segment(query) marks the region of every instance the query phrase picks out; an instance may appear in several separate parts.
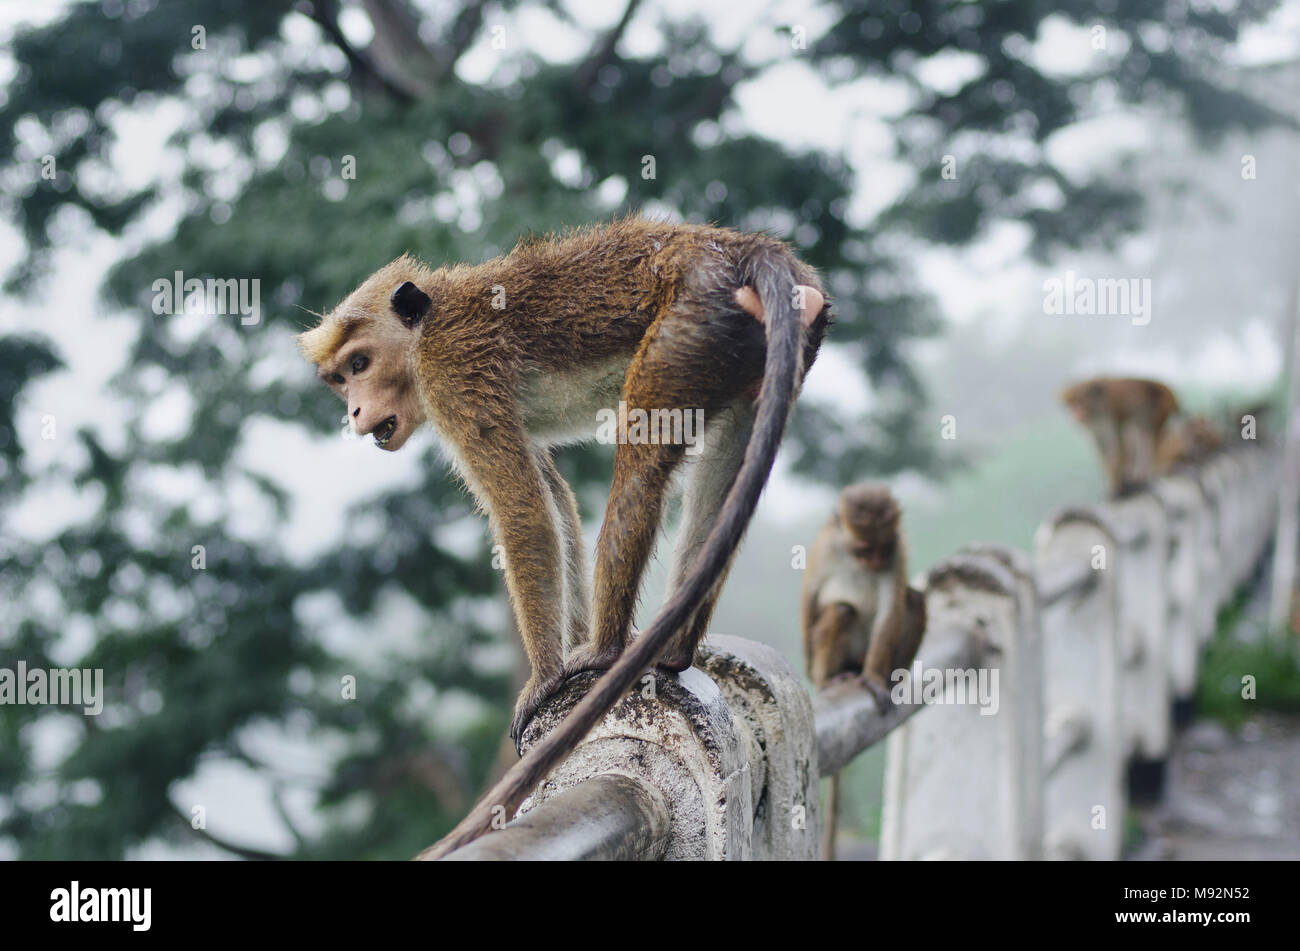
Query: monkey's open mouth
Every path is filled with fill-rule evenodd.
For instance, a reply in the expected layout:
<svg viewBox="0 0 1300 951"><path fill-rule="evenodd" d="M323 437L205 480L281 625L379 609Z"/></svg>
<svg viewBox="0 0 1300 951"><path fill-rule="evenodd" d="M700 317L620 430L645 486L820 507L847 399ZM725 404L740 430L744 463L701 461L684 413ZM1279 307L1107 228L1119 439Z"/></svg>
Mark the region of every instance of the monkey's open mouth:
<svg viewBox="0 0 1300 951"><path fill-rule="evenodd" d="M374 441L377 446L382 448L388 443L396 431L398 422L395 414L383 421L373 432Z"/></svg>

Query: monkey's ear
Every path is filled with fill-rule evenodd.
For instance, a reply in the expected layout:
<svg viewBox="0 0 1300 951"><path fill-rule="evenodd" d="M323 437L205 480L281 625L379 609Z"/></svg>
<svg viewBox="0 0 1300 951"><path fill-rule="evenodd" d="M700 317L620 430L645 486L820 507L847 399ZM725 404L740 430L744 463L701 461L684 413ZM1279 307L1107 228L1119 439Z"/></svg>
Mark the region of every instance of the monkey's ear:
<svg viewBox="0 0 1300 951"><path fill-rule="evenodd" d="M429 312L431 301L430 297L422 291L411 281L406 281L396 288L391 295L390 302L394 311L407 327L414 327Z"/></svg>

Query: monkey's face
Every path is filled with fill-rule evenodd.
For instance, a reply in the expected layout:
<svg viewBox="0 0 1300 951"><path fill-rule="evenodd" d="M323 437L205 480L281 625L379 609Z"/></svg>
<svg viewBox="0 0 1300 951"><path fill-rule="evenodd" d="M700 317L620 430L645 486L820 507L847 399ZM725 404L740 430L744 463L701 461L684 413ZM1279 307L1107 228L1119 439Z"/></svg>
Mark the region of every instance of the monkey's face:
<svg viewBox="0 0 1300 951"><path fill-rule="evenodd" d="M890 493L881 486L852 486L842 494L840 504L840 520L845 529L845 545L850 555L861 563L867 570L876 573L889 569L893 564L897 549L900 518L900 508Z"/></svg>
<svg viewBox="0 0 1300 951"><path fill-rule="evenodd" d="M392 271L405 265L401 258L360 286L316 327L299 336L299 347L316 365L319 376L347 405L347 420L357 435L372 435L375 445L390 452L400 449L426 419L411 354L420 335L420 322L429 310L430 298L411 281L404 281Z"/></svg>
<svg viewBox="0 0 1300 951"><path fill-rule="evenodd" d="M892 538L883 541L878 535L862 542L852 538L848 547L851 555L856 559L868 570L874 573L880 573L889 568L893 561L896 549L896 539Z"/></svg>
<svg viewBox="0 0 1300 951"><path fill-rule="evenodd" d="M411 342L403 333L383 333L369 327L351 336L329 363L320 365L320 375L347 404L348 419L357 435L372 435L377 446L388 451L398 450L427 418L413 376L409 357Z"/></svg>
<svg viewBox="0 0 1300 951"><path fill-rule="evenodd" d="M372 276L311 330L299 336L299 345L308 359L317 364L319 377L347 403L347 420L358 435L372 435L377 446L388 451L397 451L427 418L415 378L413 351L420 334L420 324L431 308L431 298L409 278L424 278L427 272L410 259L403 256Z"/></svg>

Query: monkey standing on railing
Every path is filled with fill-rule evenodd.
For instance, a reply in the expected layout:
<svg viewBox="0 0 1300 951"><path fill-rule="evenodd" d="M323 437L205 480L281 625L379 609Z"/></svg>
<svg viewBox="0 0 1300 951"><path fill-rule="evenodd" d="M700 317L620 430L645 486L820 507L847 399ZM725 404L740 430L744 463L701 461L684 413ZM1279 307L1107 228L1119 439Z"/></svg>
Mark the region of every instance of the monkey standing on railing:
<svg viewBox="0 0 1300 951"><path fill-rule="evenodd" d="M901 510L886 486L863 484L843 489L834 514L820 531L809 553L801 594L801 621L806 672L816 688L840 679L858 676L884 712L890 704L889 683L893 671L911 667L927 625L924 594L907 587L906 547L900 529ZM837 776L830 776L823 836L823 858L833 860L838 788Z"/></svg>
<svg viewBox="0 0 1300 951"><path fill-rule="evenodd" d="M440 856L485 832L499 809L509 815L652 664L671 672L691 667L734 555L771 469L792 404L830 320L816 273L774 237L631 218L553 238L520 243L510 254L474 267L431 269L406 256L380 269L299 340L322 379L346 401L353 429L392 451L428 421L453 455L455 468L486 512L505 554L506 580L532 673L516 705L511 734L517 739L541 703L575 673L608 670L560 725L535 745L427 857ZM704 455L691 466L668 602L650 626L630 641L630 623L672 475L686 453L683 441L620 439L615 451L613 485L597 544L593 611L589 607L578 517L572 493L554 466L549 447L593 436L602 410L621 404L638 411L703 412L706 422Z"/></svg>
<svg viewBox="0 0 1300 951"><path fill-rule="evenodd" d="M1148 482L1155 473L1155 451L1166 423L1179 407L1173 392L1162 383L1147 379L1097 378L1073 384L1062 392L1062 399L1077 419L1093 436L1107 469L1112 497L1118 497Z"/></svg>

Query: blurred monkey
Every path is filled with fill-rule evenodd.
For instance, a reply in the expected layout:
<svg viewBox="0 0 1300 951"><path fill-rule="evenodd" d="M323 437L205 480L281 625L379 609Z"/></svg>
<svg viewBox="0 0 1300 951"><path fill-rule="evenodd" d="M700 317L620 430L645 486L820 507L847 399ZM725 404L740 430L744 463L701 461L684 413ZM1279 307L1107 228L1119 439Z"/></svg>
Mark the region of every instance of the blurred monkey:
<svg viewBox="0 0 1300 951"><path fill-rule="evenodd" d="M834 514L819 533L809 553L801 597L801 615L806 672L816 688L855 675L872 694L882 712L889 708L889 682L892 671L912 665L926 627L925 599L921 592L907 588L906 548L900 530L901 509L887 488L864 483L843 490ZM823 858L833 860L838 785L836 776L828 777L828 798L823 833Z"/></svg>
<svg viewBox="0 0 1300 951"><path fill-rule="evenodd" d="M1062 392L1062 400L1082 425L1093 435L1106 467L1112 497L1118 497L1149 481L1155 473L1156 449L1167 421L1178 409L1177 399L1167 386L1154 380L1118 378L1096 378L1071 385Z"/></svg>

